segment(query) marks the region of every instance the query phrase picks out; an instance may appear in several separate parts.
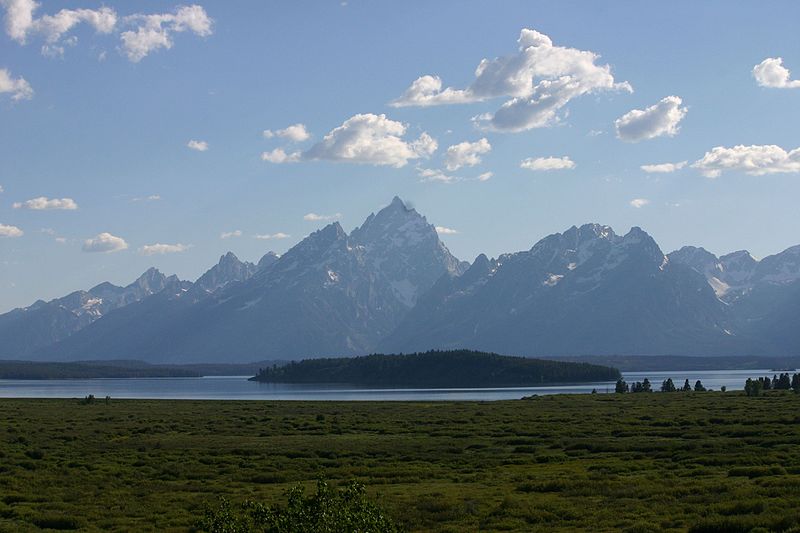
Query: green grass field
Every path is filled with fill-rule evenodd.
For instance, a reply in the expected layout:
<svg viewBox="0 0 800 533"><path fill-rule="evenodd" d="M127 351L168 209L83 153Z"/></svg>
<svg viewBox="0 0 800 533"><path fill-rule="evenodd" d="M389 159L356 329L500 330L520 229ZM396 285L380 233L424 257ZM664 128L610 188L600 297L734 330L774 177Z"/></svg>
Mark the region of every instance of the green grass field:
<svg viewBox="0 0 800 533"><path fill-rule="evenodd" d="M181 531L191 530L207 504L215 505L221 495L237 502L252 498L267 503L281 501L283 490L300 481L311 486L320 473L334 483L356 478L366 483L370 497L404 528L411 531L742 531L789 530L800 526L800 395L775 392L751 399L740 393L696 393L554 396L518 401L482 403L367 403L191 401L123 401L82 405L76 400L0 400L0 531L36 531L42 528L94 530Z"/></svg>

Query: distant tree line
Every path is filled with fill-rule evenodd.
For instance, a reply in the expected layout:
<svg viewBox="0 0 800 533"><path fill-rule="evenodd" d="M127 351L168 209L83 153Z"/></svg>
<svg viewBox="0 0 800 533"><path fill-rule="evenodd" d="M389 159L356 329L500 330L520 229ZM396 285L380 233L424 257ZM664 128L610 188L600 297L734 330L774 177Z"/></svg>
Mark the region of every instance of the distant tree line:
<svg viewBox="0 0 800 533"><path fill-rule="evenodd" d="M616 383L615 392L620 394L629 393L646 393L653 392L652 385L647 377L641 382L635 382L629 385L626 381L620 378ZM671 378L668 378L661 383L660 392L705 392L707 390L700 380L696 381L693 388L687 378L682 387L678 389ZM726 389L724 386L721 389L724 393Z"/></svg>
<svg viewBox="0 0 800 533"><path fill-rule="evenodd" d="M748 378L745 383L745 392L747 396L760 396L764 391L773 390L792 390L796 393L800 393L800 374L795 373L790 377L789 373L782 373L779 375L775 375L771 378L767 376L756 378Z"/></svg>

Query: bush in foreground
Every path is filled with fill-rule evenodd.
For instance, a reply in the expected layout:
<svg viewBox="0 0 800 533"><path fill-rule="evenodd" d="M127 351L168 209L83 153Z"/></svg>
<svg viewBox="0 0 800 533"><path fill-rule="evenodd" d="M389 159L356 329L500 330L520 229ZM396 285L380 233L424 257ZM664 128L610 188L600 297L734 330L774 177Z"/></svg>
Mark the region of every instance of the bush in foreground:
<svg viewBox="0 0 800 533"><path fill-rule="evenodd" d="M331 489L325 480L318 480L316 494L306 496L304 488L299 484L285 492L288 500L286 507L271 506L249 501L244 502L240 509L234 509L224 497L218 509L207 509L203 518L199 524L199 528L210 533L236 533L253 532L286 533L304 532L309 533L393 533L398 531L397 526L374 504L367 499L364 485L354 481L338 489Z"/></svg>

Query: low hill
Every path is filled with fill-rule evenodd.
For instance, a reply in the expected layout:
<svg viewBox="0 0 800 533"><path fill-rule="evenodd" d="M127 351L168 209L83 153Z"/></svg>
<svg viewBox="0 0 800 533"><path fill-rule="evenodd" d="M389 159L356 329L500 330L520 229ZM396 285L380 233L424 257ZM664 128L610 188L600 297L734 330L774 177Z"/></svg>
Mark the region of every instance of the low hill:
<svg viewBox="0 0 800 533"><path fill-rule="evenodd" d="M382 387L409 387L442 388L532 386L560 383L570 383L617 380L621 373L615 368L586 363L553 361L501 355L467 350L455 350L393 355L376 354L363 357L311 359L263 369L250 380L262 382L285 383L335 383Z"/></svg>

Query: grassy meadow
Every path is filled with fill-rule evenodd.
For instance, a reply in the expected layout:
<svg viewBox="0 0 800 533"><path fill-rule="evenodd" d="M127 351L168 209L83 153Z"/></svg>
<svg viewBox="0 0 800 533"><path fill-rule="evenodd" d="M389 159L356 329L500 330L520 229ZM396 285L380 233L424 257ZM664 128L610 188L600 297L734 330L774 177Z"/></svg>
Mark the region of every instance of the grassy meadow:
<svg viewBox="0 0 800 533"><path fill-rule="evenodd" d="M517 401L440 403L168 401L116 400L85 405L76 400L0 400L0 531L78 530L192 531L207 505L216 506L221 495L236 503L249 499L270 503L282 501L284 490L299 482L312 487L321 473L334 485L354 478L366 483L370 497L406 531L470 531L800 531L800 395L775 390L761 397L745 397L743 393L654 393L650 394L549 396Z"/></svg>

